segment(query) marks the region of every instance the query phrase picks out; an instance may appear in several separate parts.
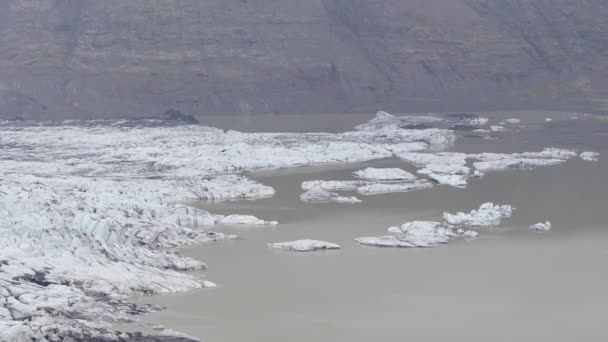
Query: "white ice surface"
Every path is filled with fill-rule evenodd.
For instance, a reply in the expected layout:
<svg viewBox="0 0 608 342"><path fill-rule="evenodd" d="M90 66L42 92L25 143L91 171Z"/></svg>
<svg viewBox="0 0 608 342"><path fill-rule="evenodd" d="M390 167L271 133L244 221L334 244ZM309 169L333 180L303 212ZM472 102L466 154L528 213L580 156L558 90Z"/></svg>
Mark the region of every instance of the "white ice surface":
<svg viewBox="0 0 608 342"><path fill-rule="evenodd" d="M355 177L369 180L382 182L405 181L412 181L416 179L416 176L404 170L397 168L374 168L370 167L365 169L353 172L353 174Z"/></svg>
<svg viewBox="0 0 608 342"><path fill-rule="evenodd" d="M552 225L551 222L547 221L548 222L534 224L529 227L530 230L541 231L548 231L552 229Z"/></svg>
<svg viewBox="0 0 608 342"><path fill-rule="evenodd" d="M432 188L433 184L425 180L418 180L413 182L393 183L376 183L359 187L357 190L357 192L363 195L374 195L391 193L400 192L407 192L412 191Z"/></svg>
<svg viewBox="0 0 608 342"><path fill-rule="evenodd" d="M109 329L109 322L131 319L130 313L151 311L151 307L127 303L129 295L178 292L213 285L200 277L179 272L206 268L204 263L175 254L169 249L196 243L211 243L236 237L208 230L215 224L271 224L275 222L239 215L216 215L181 204L194 200L227 200L263 198L274 195L274 189L237 174L243 171L325 163L358 162L392 157L397 153L443 148L454 141L454 133L441 129L403 129L391 124L362 130L337 134L319 133L242 133L195 125L167 127L160 122L110 122L47 125L0 122L0 290L5 289L0 298L0 340L40 339L51 337L49 331L54 331L53 339L80 338L86 334L112 340L119 335Z"/></svg>
<svg viewBox="0 0 608 342"><path fill-rule="evenodd" d="M490 202L481 205L478 210L473 210L469 213L459 212L455 214L452 214L445 212L443 216L444 224L448 227L472 227L495 226L499 225L503 219L511 217L513 210L512 206L508 205L495 205Z"/></svg>
<svg viewBox="0 0 608 342"><path fill-rule="evenodd" d="M307 239L292 241L288 242L270 243L269 246L273 248L300 252L304 252L320 250L337 249L341 249L340 245L334 243L323 241Z"/></svg>
<svg viewBox="0 0 608 342"><path fill-rule="evenodd" d="M589 161L598 161L600 154L596 152L585 151L587 152L582 152L579 156L582 160Z"/></svg>
<svg viewBox="0 0 608 342"><path fill-rule="evenodd" d="M310 181L306 181L302 183L302 189L306 191L306 190L310 190L317 189L329 191L354 191L361 186L370 184L370 182L357 180L349 181L333 181L315 180Z"/></svg>

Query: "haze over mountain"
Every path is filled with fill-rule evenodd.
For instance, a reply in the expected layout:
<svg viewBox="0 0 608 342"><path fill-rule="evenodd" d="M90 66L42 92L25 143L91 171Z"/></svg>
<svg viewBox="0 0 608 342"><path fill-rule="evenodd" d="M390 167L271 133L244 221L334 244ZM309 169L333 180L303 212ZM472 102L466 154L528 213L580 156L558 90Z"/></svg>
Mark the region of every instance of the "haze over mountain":
<svg viewBox="0 0 608 342"><path fill-rule="evenodd" d="M223 114L365 112L380 109L399 112L508 109L561 108L589 110L605 108L608 90L608 2L604 0L199 0L5 0L0 3L0 117L46 119L73 118L141 117L161 114L170 108L196 115Z"/></svg>

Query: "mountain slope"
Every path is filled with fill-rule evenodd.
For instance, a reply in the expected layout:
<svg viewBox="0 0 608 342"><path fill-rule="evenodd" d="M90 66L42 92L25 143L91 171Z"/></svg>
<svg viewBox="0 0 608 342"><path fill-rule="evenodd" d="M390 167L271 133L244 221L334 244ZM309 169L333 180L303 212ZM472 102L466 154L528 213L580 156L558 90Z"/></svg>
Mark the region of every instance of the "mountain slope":
<svg viewBox="0 0 608 342"><path fill-rule="evenodd" d="M604 80L608 74L608 2L597 0L207 0L104 0L7 0L0 3L0 117L22 117L39 119L142 116L156 115L172 108L197 115L212 114L363 112L381 108L394 111L535 108L600 108L608 86Z"/></svg>

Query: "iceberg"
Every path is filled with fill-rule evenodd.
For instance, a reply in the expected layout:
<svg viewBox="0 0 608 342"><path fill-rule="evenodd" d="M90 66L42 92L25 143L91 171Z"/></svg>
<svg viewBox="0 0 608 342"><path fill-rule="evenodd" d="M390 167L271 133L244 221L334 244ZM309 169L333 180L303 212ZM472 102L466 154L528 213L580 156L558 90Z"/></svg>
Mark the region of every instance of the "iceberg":
<svg viewBox="0 0 608 342"><path fill-rule="evenodd" d="M529 227L530 230L539 231L548 231L552 229L552 225L551 222L547 221L548 222L534 224Z"/></svg>
<svg viewBox="0 0 608 342"><path fill-rule="evenodd" d="M362 186L356 189L358 193L364 195L374 195L391 193L400 192L407 192L412 191L432 188L433 184L425 180L417 180L419 181L400 183L378 183Z"/></svg>
<svg viewBox="0 0 608 342"><path fill-rule="evenodd" d="M499 225L503 219L511 217L513 210L512 206L508 205L495 205L490 202L481 205L478 210L473 210L469 213L459 212L455 214L451 214L446 212L443 215L444 224L448 227L474 227L495 226Z"/></svg>
<svg viewBox="0 0 608 342"><path fill-rule="evenodd" d="M311 181L306 181L302 183L302 189L306 191L309 190L314 190L316 189L328 191L354 191L361 186L370 184L370 182L364 181L332 181L316 180Z"/></svg>
<svg viewBox="0 0 608 342"><path fill-rule="evenodd" d="M315 240L307 239L303 239L305 240L300 240L288 242L273 243L269 243L269 246L273 248L294 251L301 252L305 252L321 250L340 249L340 245L324 241Z"/></svg>
<svg viewBox="0 0 608 342"><path fill-rule="evenodd" d="M586 152L582 152L579 156L582 160L589 161L598 161L600 154L596 152L592 152L588 151Z"/></svg>
<svg viewBox="0 0 608 342"><path fill-rule="evenodd" d="M353 196L342 196L334 192L330 192L325 190L319 189L313 189L305 192L300 196L300 200L304 202L313 203L327 203L331 202L338 203L350 204L357 203L361 203L361 200Z"/></svg>
<svg viewBox="0 0 608 342"><path fill-rule="evenodd" d="M373 181L384 182L396 182L411 181L416 180L416 176L404 170L397 168L374 168L370 167L365 169L353 172L353 174L355 177Z"/></svg>

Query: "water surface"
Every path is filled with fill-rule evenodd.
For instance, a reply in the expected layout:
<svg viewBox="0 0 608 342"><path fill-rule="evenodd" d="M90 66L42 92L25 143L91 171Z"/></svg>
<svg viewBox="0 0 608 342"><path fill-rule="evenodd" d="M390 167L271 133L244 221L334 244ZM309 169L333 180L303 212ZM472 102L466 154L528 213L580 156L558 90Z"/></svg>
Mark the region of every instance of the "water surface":
<svg viewBox="0 0 608 342"><path fill-rule="evenodd" d="M367 166L413 168L399 160L257 172L249 175L277 189L276 197L263 200L196 205L216 213L243 213L280 221L278 227L222 227L217 230L237 233L241 239L210 246L200 246L184 250L184 254L203 260L210 266L206 278L217 283L218 287L169 296L143 297L141 301L166 306L167 310L143 317L143 322L153 322L212 341L422 341L567 341L578 340L599 341L608 338L605 322L608 305L608 222L606 218L608 194L608 123L600 120L568 120L564 113L554 122L544 123L545 112L534 116L523 116L526 128L506 134L502 139L490 141L477 138L461 138L452 150L467 152L513 152L536 151L549 146L565 147L604 153L598 163L592 163L574 159L562 165L534 170L491 173L481 180L473 179L465 190L440 185L431 190L363 197L363 204L308 204L299 202L301 181L316 179L351 179L351 172ZM413 220L440 220L443 211L469 211L488 201L517 207L513 217L499 227L480 230L480 237L475 241L456 240L443 247L428 249L400 249L365 247L354 244L354 237L384 235L387 227ZM314 253L296 253L269 249L266 244L303 238L326 240L342 245L342 250ZM554 228L550 233L529 232L527 226L545 220L552 220Z"/></svg>

